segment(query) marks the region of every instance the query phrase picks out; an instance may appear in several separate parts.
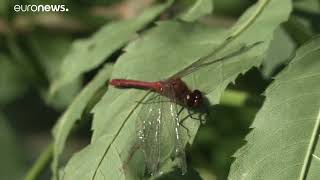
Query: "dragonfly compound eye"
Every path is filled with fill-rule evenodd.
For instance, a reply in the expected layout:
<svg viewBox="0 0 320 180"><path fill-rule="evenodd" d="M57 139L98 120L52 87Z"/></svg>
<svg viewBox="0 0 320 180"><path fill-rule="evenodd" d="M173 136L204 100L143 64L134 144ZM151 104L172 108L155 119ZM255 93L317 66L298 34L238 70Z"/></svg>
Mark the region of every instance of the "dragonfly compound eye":
<svg viewBox="0 0 320 180"><path fill-rule="evenodd" d="M193 100L193 107L198 107L202 105L203 103L203 99L202 94L199 90L195 90L192 92Z"/></svg>
<svg viewBox="0 0 320 180"><path fill-rule="evenodd" d="M201 106L203 102L202 95L200 91L198 90L196 90L186 96L186 102L189 107L196 107L194 108Z"/></svg>

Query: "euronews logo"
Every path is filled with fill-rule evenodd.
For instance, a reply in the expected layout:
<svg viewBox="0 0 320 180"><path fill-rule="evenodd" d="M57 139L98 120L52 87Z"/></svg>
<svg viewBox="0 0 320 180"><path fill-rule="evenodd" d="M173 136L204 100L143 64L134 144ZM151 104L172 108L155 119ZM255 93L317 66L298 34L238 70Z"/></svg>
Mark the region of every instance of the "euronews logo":
<svg viewBox="0 0 320 180"><path fill-rule="evenodd" d="M69 10L66 6L66 5L34 5L36 4L30 5L31 4L27 5L15 5L14 7L14 11L17 12L68 12Z"/></svg>

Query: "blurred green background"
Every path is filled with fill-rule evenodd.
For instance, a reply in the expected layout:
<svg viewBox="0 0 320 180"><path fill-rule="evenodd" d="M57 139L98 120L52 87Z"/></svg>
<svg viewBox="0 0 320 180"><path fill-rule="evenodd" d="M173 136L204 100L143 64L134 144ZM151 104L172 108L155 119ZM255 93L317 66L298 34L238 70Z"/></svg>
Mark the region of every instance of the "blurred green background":
<svg viewBox="0 0 320 180"><path fill-rule="evenodd" d="M0 155L0 179L21 179L32 165L38 156L52 140L51 129L61 114L85 84L89 82L98 70L89 72L75 81L53 98L48 98L48 87L55 79L62 59L69 49L73 40L90 36L103 25L110 21L131 18L157 1L151 0L39 0L0 0L0 7ZM263 97L259 96L271 81L271 77L283 66L279 64L276 70L263 70L253 69L238 78L236 82L228 88L253 97L254 101L247 103L242 106L227 104L215 106L212 110L214 119L201 128L192 147L188 147L188 161L207 179L226 179L232 159L232 154L244 143L243 139L249 131L249 126L263 101ZM297 44L303 42L308 34L320 31L319 15L313 13L314 1L295 1L295 14L297 19L292 23L288 23L283 27L291 29L290 33L282 32L289 38L293 48ZM229 27L247 7L253 4L256 0L214 0L214 11L212 15L202 18L201 22L220 27ZM80 126L82 127L69 139L65 157L65 161L77 150L89 143L90 137L90 120ZM14 12L13 7L18 4L64 4L71 10L67 12L49 12L45 13L27 12ZM177 0L171 10L172 15L194 2L193 0ZM39 179L49 179L51 174L48 167ZM117 52L111 57L114 62L121 52ZM296 31L303 31L303 35L295 36ZM299 28L301 23L307 30ZM172 16L168 11L166 16Z"/></svg>

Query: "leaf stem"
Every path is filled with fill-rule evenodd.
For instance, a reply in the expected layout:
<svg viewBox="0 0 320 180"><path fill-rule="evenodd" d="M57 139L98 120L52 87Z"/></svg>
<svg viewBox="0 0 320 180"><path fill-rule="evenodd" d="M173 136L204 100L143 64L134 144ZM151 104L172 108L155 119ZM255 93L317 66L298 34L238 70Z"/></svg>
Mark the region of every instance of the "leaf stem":
<svg viewBox="0 0 320 180"><path fill-rule="evenodd" d="M34 180L38 179L38 178L45 169L49 164L51 159L52 159L53 151L53 142L46 147L46 148L40 155L36 161L33 165L27 172L25 178L25 180Z"/></svg>
<svg viewBox="0 0 320 180"><path fill-rule="evenodd" d="M250 16L250 18L241 26L235 31L231 34L231 38L236 38L238 36L248 28L258 17L262 12L263 10L270 1L271 0L261 0L257 3L261 3L256 6L258 6L256 10L252 16Z"/></svg>

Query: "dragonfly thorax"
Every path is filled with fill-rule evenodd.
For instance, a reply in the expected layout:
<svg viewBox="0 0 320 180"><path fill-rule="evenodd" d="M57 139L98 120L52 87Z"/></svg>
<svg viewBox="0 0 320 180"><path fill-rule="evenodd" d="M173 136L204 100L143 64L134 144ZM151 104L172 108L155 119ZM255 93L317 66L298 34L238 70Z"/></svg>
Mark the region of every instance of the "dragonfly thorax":
<svg viewBox="0 0 320 180"><path fill-rule="evenodd" d="M184 106L190 107L191 108L195 108L199 107L203 104L203 100L202 93L198 90L191 91L185 83L184 81L183 81L179 78L172 78L174 79L169 79L165 81L161 81L161 84L158 86L161 87L157 92L168 97L172 99L175 99L177 103L179 103Z"/></svg>

